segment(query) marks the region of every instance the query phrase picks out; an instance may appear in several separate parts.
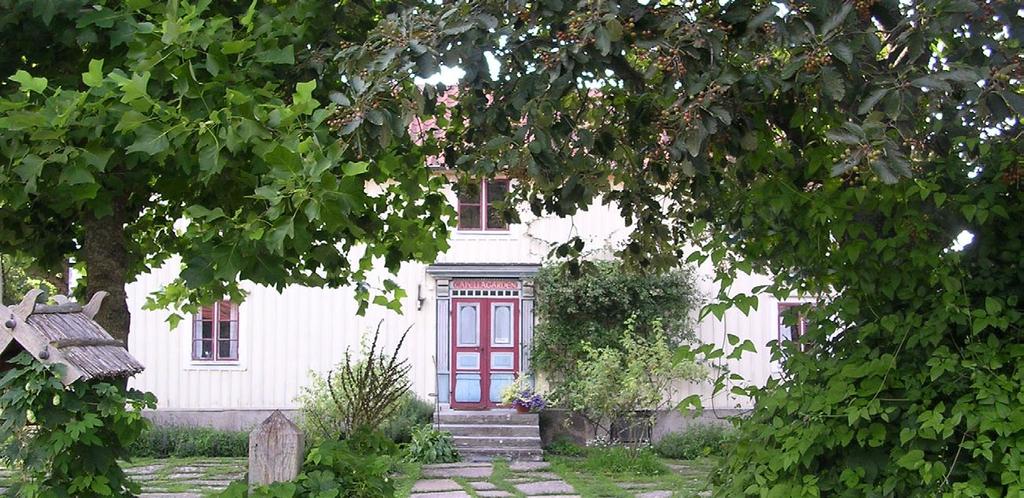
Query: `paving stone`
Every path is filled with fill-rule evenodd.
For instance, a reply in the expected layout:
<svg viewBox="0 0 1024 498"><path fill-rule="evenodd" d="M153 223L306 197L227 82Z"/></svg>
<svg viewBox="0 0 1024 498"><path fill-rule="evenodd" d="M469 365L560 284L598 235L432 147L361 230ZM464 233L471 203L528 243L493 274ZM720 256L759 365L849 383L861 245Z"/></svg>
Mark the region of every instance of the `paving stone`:
<svg viewBox="0 0 1024 498"><path fill-rule="evenodd" d="M198 479L204 477L203 474L193 473L173 473L169 475L168 474L167 479L172 480L185 480Z"/></svg>
<svg viewBox="0 0 1024 498"><path fill-rule="evenodd" d="M445 492L417 493L410 494L410 498L473 498L469 494L464 491L447 491Z"/></svg>
<svg viewBox="0 0 1024 498"><path fill-rule="evenodd" d="M413 493L449 491L460 490L463 488L458 483L450 479L424 479L416 482L412 489Z"/></svg>
<svg viewBox="0 0 1024 498"><path fill-rule="evenodd" d="M129 475L136 474L151 474L163 468L163 465L155 464L151 465L129 468L124 471Z"/></svg>
<svg viewBox="0 0 1024 498"><path fill-rule="evenodd" d="M499 490L492 490L488 491L478 491L476 494L480 497L490 498L491 497L512 497L513 495L505 491Z"/></svg>
<svg viewBox="0 0 1024 498"><path fill-rule="evenodd" d="M548 462L538 462L518 461L510 463L509 466L510 470L517 472L547 470L552 465Z"/></svg>
<svg viewBox="0 0 1024 498"><path fill-rule="evenodd" d="M474 481L469 483L471 487L472 487L476 490L481 491L486 491L493 490L497 489L493 483L485 481Z"/></svg>
<svg viewBox="0 0 1024 498"><path fill-rule="evenodd" d="M674 495L672 491L658 490L656 491L650 491L636 494L636 498L670 498Z"/></svg>
<svg viewBox="0 0 1024 498"><path fill-rule="evenodd" d="M559 475L551 472L533 472L527 473L520 474L523 478L527 478L531 480L557 480L562 478Z"/></svg>
<svg viewBox="0 0 1024 498"><path fill-rule="evenodd" d="M492 467L489 465L484 467L478 466L451 467L439 468L424 468L422 472L422 477L433 478L444 478L459 477L469 479L486 479L490 477L493 471Z"/></svg>
<svg viewBox="0 0 1024 498"><path fill-rule="evenodd" d="M518 484L516 488L521 492L528 495L538 495L567 494L576 492L568 483L560 480L553 480L549 481L542 481Z"/></svg>

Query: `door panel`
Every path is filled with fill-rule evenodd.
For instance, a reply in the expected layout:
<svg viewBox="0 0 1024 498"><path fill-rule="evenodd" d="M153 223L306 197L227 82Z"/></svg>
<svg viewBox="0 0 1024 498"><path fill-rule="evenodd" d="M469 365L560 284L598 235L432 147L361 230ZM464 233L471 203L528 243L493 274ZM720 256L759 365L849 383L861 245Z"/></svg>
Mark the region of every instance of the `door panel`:
<svg viewBox="0 0 1024 498"><path fill-rule="evenodd" d="M458 409L485 409L499 405L502 392L514 379L519 367L519 299L474 297L453 299L452 320L452 353L454 373L451 388L452 400L451 407Z"/></svg>

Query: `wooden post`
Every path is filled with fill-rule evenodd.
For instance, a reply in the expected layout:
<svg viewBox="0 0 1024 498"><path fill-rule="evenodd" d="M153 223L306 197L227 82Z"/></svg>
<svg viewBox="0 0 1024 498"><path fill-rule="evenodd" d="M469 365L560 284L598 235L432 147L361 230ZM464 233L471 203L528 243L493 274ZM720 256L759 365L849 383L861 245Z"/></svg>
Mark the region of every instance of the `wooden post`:
<svg viewBox="0 0 1024 498"><path fill-rule="evenodd" d="M304 433L279 411L275 412L252 431L249 438L249 483L250 487L294 480L300 472L303 460L304 448Z"/></svg>

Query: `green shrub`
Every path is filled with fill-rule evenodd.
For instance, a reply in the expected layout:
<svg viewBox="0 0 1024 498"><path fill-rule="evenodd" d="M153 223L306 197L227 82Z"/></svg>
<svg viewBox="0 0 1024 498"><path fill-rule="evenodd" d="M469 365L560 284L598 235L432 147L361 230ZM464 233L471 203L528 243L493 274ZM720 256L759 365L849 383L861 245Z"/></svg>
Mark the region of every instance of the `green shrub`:
<svg viewBox="0 0 1024 498"><path fill-rule="evenodd" d="M236 431L225 431L208 428L194 427L153 427L128 449L132 457L147 458L192 457L244 457L248 455L248 433Z"/></svg>
<svg viewBox="0 0 1024 498"><path fill-rule="evenodd" d="M635 449L618 446L612 446L603 448L590 448L586 450L586 458L583 463L583 467L593 474L614 475L625 475L650 476L664 474L669 470L665 464L659 460L653 450L647 448Z"/></svg>
<svg viewBox="0 0 1024 498"><path fill-rule="evenodd" d="M413 429L432 422L435 407L434 404L420 399L410 392L403 399L398 409L381 427L382 432L393 441L400 444L412 442Z"/></svg>
<svg viewBox="0 0 1024 498"><path fill-rule="evenodd" d="M353 430L368 429L373 430L384 429L389 422L396 422L395 426L387 428L389 434L399 439L413 426L397 422L398 418L413 417L422 409L422 405L412 407L403 415L398 412L410 402L408 371L411 367L406 359L399 359L399 351L408 331L401 338L393 352L387 354L377 346L381 331L379 325L370 343L363 346L362 360L355 360L350 351L346 351L344 358L333 370L324 375L312 371L309 385L302 388L297 399L300 405L301 417L301 426L311 444L345 439Z"/></svg>
<svg viewBox="0 0 1024 498"><path fill-rule="evenodd" d="M574 442L570 437L563 435L557 436L544 448L545 452L553 455L575 457L585 456L586 451L584 448Z"/></svg>
<svg viewBox="0 0 1024 498"><path fill-rule="evenodd" d="M246 481L235 481L226 490L213 496L221 498L271 498L286 497L295 498L318 497L375 498L395 496L394 480L391 476L398 461L398 446L382 433L364 428L356 431L343 441L331 440L322 442L308 451L301 473L294 481L282 482L249 490Z"/></svg>
<svg viewBox="0 0 1024 498"><path fill-rule="evenodd" d="M14 367L0 378L0 433L7 439L0 455L0 466L17 469L6 495L25 498L69 496L87 498L102 496L124 497L135 496L140 492L138 485L130 481L117 462L130 456L127 449L142 435L149 423L142 415L142 410L156 407L156 398L151 394L126 389L116 384L79 381L67 386L61 382L63 366L40 363L27 353L20 353L8 363Z"/></svg>
<svg viewBox="0 0 1024 498"><path fill-rule="evenodd" d="M412 441L406 446L407 458L411 461L423 464L446 463L452 463L460 460L460 456L450 433L436 430L431 425L424 425L412 429Z"/></svg>
<svg viewBox="0 0 1024 498"><path fill-rule="evenodd" d="M715 425L697 425L688 428L684 431L670 433L666 435L653 446L658 455L667 458L687 460L710 456L719 456L725 453L727 446L734 435L733 429Z"/></svg>
<svg viewBox="0 0 1024 498"><path fill-rule="evenodd" d="M661 323L661 330L673 346L693 337L691 314L701 302L690 269L679 269L661 273L644 273L626 267L619 261L587 261L576 276L562 264L545 265L536 276L537 297L536 310L538 320L533 349L533 366L547 374L557 390L562 380L573 378L579 361L588 357L583 344L588 343L595 348L619 348L626 321L632 317L636 323L634 334L643 339L652 338L654 321Z"/></svg>
<svg viewBox="0 0 1024 498"><path fill-rule="evenodd" d="M586 343L582 345L585 356L577 364L575 376L565 384L562 394L564 405L578 413L594 426L597 437L614 444L620 442L621 435L639 432L644 433L653 425L658 411L667 408L675 392L678 379L696 380L707 376L707 369L691 360L679 358L662 332L659 322L655 321L646 339L637 333L638 321L629 317L624 325L625 329L617 345L598 348Z"/></svg>

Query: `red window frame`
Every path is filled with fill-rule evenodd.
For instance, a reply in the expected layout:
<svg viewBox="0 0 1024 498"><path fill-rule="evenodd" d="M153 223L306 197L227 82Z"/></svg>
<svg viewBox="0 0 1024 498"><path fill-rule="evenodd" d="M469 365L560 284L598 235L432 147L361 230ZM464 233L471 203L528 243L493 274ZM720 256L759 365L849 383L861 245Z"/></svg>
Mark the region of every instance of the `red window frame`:
<svg viewBox="0 0 1024 498"><path fill-rule="evenodd" d="M784 328L792 328L793 332L792 337L788 340L794 342L799 342L800 338L805 335L807 328L807 323L806 316L802 313L797 313L797 321L796 326L784 323L787 312L792 309L805 305L807 303L778 303L778 324L777 337L780 344L785 340L782 332ZM807 345L801 344L801 350L807 350Z"/></svg>
<svg viewBox="0 0 1024 498"><path fill-rule="evenodd" d="M192 357L193 361L226 362L234 362L239 360L239 320L238 305L227 300L223 300L212 305L205 306L194 317L192 339ZM226 334L222 334L224 324L229 325ZM208 338L205 333L208 329L210 333ZM223 353L226 345L227 352Z"/></svg>
<svg viewBox="0 0 1024 498"><path fill-rule="evenodd" d="M510 225L502 219L499 226L491 226L490 219L493 209L493 203L502 199L491 199L489 195L490 185L495 184L503 184L507 196L510 188L510 183L508 179L494 179L480 182L477 186L478 192L471 201L466 199L460 194L458 198L458 230L463 231L508 231ZM479 223L472 226L467 225L463 211L476 210L479 214Z"/></svg>

